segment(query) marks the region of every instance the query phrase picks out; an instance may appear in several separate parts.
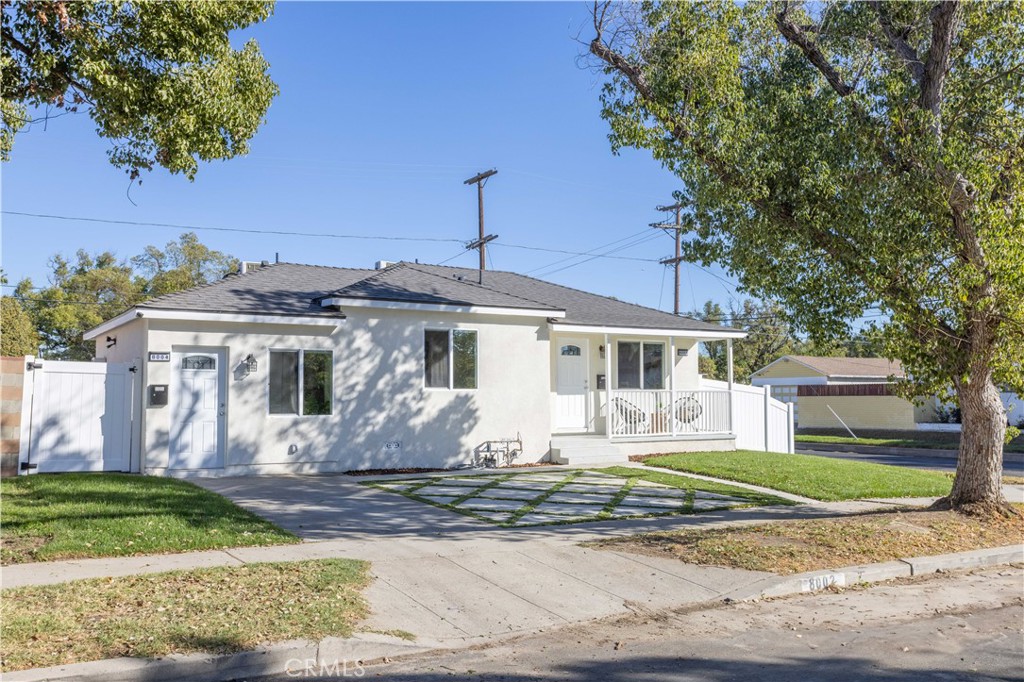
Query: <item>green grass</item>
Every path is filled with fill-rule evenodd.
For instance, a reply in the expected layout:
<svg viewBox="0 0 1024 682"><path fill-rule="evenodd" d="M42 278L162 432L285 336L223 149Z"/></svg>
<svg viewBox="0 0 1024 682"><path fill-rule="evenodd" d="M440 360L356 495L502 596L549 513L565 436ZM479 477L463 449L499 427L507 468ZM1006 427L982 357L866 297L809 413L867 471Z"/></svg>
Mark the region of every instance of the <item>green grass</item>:
<svg viewBox="0 0 1024 682"><path fill-rule="evenodd" d="M679 454L652 458L645 461L646 465L700 474L757 485L825 501L834 501L869 498L918 497L941 496L948 494L951 488L951 480L942 473L800 454L770 453L740 450L732 452L712 452Z"/></svg>
<svg viewBox="0 0 1024 682"><path fill-rule="evenodd" d="M46 474L5 479L0 484L3 532L0 547L0 562L6 564L76 558L122 556L152 553L179 552L231 547L295 543L298 538L267 521L240 508L227 499L188 482L169 478L118 474Z"/></svg>
<svg viewBox="0 0 1024 682"><path fill-rule="evenodd" d="M315 640L328 636L350 637L354 625L369 612L360 591L369 583L368 564L348 558L287 563L267 563L172 572L108 579L81 580L69 584L4 590L0 611L3 671L52 666L124 656L152 657L191 652L227 653L255 648L261 643L295 639Z"/></svg>
<svg viewBox="0 0 1024 682"><path fill-rule="evenodd" d="M857 431L858 439L851 438L844 432L838 433L832 430L813 430L803 433L798 433L795 437L796 442L811 443L840 444L887 447L908 447L912 448L957 450L959 446L959 434L942 432L892 431ZM1004 452L1024 452L1024 436L1020 436L1004 446Z"/></svg>
<svg viewBox="0 0 1024 682"><path fill-rule="evenodd" d="M745 499L754 505L793 505L797 503L785 499L744 488L686 477L654 470L648 470L629 467L609 467L595 470L600 472L625 478L632 479L636 478L677 488L697 490Z"/></svg>

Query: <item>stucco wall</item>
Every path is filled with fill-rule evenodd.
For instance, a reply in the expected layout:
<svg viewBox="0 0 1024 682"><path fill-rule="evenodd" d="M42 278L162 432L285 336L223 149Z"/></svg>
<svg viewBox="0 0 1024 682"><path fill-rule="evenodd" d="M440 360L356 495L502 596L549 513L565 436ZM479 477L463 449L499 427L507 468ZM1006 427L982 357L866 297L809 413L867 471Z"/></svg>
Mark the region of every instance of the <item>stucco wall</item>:
<svg viewBox="0 0 1024 682"><path fill-rule="evenodd" d="M550 432L549 391L550 362L546 322L540 319L471 315L351 310L336 329L262 324L203 323L149 320L147 352L170 352L187 346L227 350L227 429L224 473L267 473L279 471L339 471L368 468L453 466L473 460L474 449L487 440L523 436L524 453L518 461L538 461L548 453ZM333 350L334 354L334 409L332 415L299 417L267 414L269 353L269 349ZM477 329L479 388L475 390L425 389L423 329L450 328ZM157 474L167 466L174 396L167 407L146 407L143 431L147 469ZM145 384L173 384L171 363L145 362ZM252 376L239 369L244 358L252 352L260 366ZM402 442L399 450L384 450L385 442Z"/></svg>
<svg viewBox="0 0 1024 682"><path fill-rule="evenodd" d="M826 397L800 396L798 400L799 424L800 428L842 428L841 424L828 409L829 405L852 429L863 428L901 430L915 428L915 410L911 402L895 396L832 396Z"/></svg>

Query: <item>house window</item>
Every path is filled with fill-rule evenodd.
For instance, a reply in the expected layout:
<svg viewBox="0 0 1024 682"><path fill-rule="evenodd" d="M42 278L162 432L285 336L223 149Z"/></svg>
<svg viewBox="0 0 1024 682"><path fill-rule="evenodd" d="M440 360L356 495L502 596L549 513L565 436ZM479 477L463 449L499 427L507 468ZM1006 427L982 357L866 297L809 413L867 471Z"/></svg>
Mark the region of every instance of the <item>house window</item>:
<svg viewBox="0 0 1024 682"><path fill-rule="evenodd" d="M561 356L581 356L581 347L574 345L567 345L561 347Z"/></svg>
<svg viewBox="0 0 1024 682"><path fill-rule="evenodd" d="M618 389L664 389L664 344L652 342L618 342L617 347L618 373Z"/></svg>
<svg viewBox="0 0 1024 682"><path fill-rule="evenodd" d="M424 337L425 361L425 384L426 388L467 389L477 389L477 332L471 330L451 329L449 330L425 330Z"/></svg>
<svg viewBox="0 0 1024 682"><path fill-rule="evenodd" d="M307 416L332 414L333 376L333 355L331 351L298 350L294 351L275 350L270 352L268 377L269 387L269 413L274 414L287 414Z"/></svg>
<svg viewBox="0 0 1024 682"><path fill-rule="evenodd" d="M197 355L182 357L181 366L182 370L211 370L216 369L216 358L208 356Z"/></svg>

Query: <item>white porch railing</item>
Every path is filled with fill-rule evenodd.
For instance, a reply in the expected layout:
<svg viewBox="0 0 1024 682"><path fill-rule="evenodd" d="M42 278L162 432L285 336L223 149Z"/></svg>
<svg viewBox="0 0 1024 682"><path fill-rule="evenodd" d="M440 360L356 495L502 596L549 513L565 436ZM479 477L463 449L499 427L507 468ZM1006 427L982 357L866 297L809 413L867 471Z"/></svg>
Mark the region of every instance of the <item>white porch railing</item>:
<svg viewBox="0 0 1024 682"><path fill-rule="evenodd" d="M730 397L728 390L639 390L622 389L610 391L611 404L608 411L612 425L611 438L638 436L670 436L695 433L722 434L731 432Z"/></svg>

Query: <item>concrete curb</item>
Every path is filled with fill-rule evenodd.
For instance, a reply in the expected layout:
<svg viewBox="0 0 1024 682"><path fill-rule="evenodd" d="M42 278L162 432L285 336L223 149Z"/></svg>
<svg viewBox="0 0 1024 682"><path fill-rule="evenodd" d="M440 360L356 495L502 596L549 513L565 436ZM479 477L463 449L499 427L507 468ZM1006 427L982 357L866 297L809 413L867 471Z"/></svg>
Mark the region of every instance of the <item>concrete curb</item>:
<svg viewBox="0 0 1024 682"><path fill-rule="evenodd" d="M120 658L11 672L3 675L4 682L136 682L141 679L150 682L175 682L186 679L192 682L213 682L284 674L299 677L358 676L363 662L418 653L438 648L442 643L416 644L390 636L368 633L346 638L329 637L319 641L298 640L275 643L255 650L223 655L207 654L176 654L156 659Z"/></svg>
<svg viewBox="0 0 1024 682"><path fill-rule="evenodd" d="M922 575L943 571L958 570L1005 564L1024 563L1024 544L932 556L903 559L889 562L846 567L840 569L816 571L782 577L771 577L725 595L723 599L733 601L744 601L762 598L814 592L834 586L840 587Z"/></svg>

